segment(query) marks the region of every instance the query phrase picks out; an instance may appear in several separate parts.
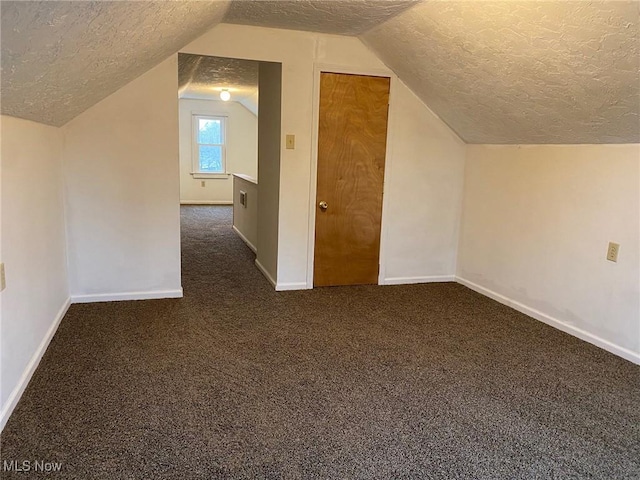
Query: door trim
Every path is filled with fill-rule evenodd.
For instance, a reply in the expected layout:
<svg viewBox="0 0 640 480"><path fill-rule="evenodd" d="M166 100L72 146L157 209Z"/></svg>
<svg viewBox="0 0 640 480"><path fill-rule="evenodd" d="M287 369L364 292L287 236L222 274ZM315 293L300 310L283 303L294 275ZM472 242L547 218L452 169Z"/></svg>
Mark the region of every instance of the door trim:
<svg viewBox="0 0 640 480"><path fill-rule="evenodd" d="M312 147L310 173L309 200L309 212L306 289L313 289L313 281L315 245L316 197L317 189L318 147L320 84L320 76L322 72L331 73L359 75L390 78L389 109L387 123L387 138L385 156L385 165L383 185L383 195L381 223L378 285L384 284L384 279L386 275L385 261L386 257L387 231L385 219L385 214L388 210L388 195L386 195L386 187L390 182L393 161L392 150L392 140L395 124L395 113L392 107L398 79L390 70L371 68L372 69L319 63L314 63L313 82L312 120L311 143Z"/></svg>

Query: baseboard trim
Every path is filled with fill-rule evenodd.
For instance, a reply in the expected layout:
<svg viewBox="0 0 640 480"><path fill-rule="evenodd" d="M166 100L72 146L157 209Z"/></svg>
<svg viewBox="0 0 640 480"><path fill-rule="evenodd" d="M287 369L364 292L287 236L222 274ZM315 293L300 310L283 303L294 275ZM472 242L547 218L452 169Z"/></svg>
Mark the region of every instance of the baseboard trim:
<svg viewBox="0 0 640 480"><path fill-rule="evenodd" d="M3 430L8 420L19 401L41 360L71 304L71 298L67 298L59 310L53 322L47 331L40 344L27 365L17 385L8 398L5 406L0 413L0 432Z"/></svg>
<svg viewBox="0 0 640 480"><path fill-rule="evenodd" d="M278 283L276 286L276 291L287 291L302 290L306 290L310 289L306 282L293 282L291 283Z"/></svg>
<svg viewBox="0 0 640 480"><path fill-rule="evenodd" d="M457 281L455 275L440 275L438 276L428 276L406 277L390 277L383 279L382 285L394 285L411 284L428 283L451 282Z"/></svg>
<svg viewBox="0 0 640 480"><path fill-rule="evenodd" d="M277 283L263 265L256 258L255 263L256 266L260 271L267 279L272 285L275 289L277 285Z"/></svg>
<svg viewBox="0 0 640 480"><path fill-rule="evenodd" d="M579 328L562 321L521 303L461 277L456 277L457 282L479 293L495 300L537 320L610 352L631 362L640 365L640 354L637 353L608 341Z"/></svg>
<svg viewBox="0 0 640 480"><path fill-rule="evenodd" d="M257 253L257 248L247 239L245 235L241 233L239 229L234 225L233 224L232 228L239 236L250 249L255 253Z"/></svg>
<svg viewBox="0 0 640 480"><path fill-rule="evenodd" d="M71 303L91 303L100 302L121 301L142 300L171 298L183 298L183 288L174 290L149 291L143 292L127 292L103 294L81 295L73 295L71 298Z"/></svg>
<svg viewBox="0 0 640 480"><path fill-rule="evenodd" d="M182 205L233 205L233 201L217 201L197 200L181 200L180 203Z"/></svg>

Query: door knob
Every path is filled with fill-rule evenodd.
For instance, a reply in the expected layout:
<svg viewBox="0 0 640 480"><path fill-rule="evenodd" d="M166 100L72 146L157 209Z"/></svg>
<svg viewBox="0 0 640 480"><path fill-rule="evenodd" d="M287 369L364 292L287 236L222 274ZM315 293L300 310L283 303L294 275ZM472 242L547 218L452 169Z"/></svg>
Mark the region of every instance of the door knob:
<svg viewBox="0 0 640 480"><path fill-rule="evenodd" d="M318 205L320 209L324 211L327 210L328 206L327 202L325 201L320 201Z"/></svg>

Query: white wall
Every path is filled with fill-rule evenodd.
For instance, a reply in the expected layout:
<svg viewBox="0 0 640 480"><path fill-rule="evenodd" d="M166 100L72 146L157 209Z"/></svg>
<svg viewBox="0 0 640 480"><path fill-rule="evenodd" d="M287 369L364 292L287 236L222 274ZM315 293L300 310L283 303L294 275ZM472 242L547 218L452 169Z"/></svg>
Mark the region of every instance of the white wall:
<svg viewBox="0 0 640 480"><path fill-rule="evenodd" d="M234 188L233 215L233 228L253 251L257 252L258 236L258 187L256 179L246 176L241 176L237 174L233 176ZM240 193L245 192L245 205L240 205Z"/></svg>
<svg viewBox="0 0 640 480"><path fill-rule="evenodd" d="M464 194L463 216L457 274L467 284L522 311L640 364L640 240L640 145L512 146L478 146L468 146ZM609 240L621 244L618 263L608 262L605 257Z"/></svg>
<svg viewBox="0 0 640 480"><path fill-rule="evenodd" d="M177 61L176 55L66 124L65 168L68 194L68 238L71 291L75 301L180 295ZM401 82L393 82L392 92L390 145L391 157L387 159L388 179L382 224L389 224L384 241L387 247L382 268L390 279L420 280L453 276L457 226L458 222L464 154L459 141ZM388 72L384 65L356 38L234 25L220 24L182 50L188 53L282 62L282 134L296 134L296 150L280 149L279 228L277 235L277 280L282 288L305 288L307 284L312 145L314 64L329 64L347 68ZM409 188L421 193L425 207L417 211L406 193Z"/></svg>
<svg viewBox="0 0 640 480"><path fill-rule="evenodd" d="M233 187L233 180L230 175L224 178L200 179L194 179L192 175L192 114L199 114L227 116L226 149L227 172L236 173L257 177L257 117L240 103L209 100L179 99L180 171L180 199L182 203L232 203ZM205 186L200 185L204 180Z"/></svg>
<svg viewBox="0 0 640 480"><path fill-rule="evenodd" d="M282 65L277 63L260 62L258 79L259 83L258 152L258 201L257 224L257 251L256 264L271 282L277 287L278 279L279 232L281 228L279 220L281 202L280 198L281 170L281 129Z"/></svg>
<svg viewBox="0 0 640 480"><path fill-rule="evenodd" d="M0 129L2 166L1 189L2 223L1 233L2 241L0 259L5 263L7 286L0 294L2 312L0 325L1 351L0 429L4 425L37 365L69 304L63 193L62 151L63 139L61 129L2 115Z"/></svg>
<svg viewBox="0 0 640 480"><path fill-rule="evenodd" d="M392 99L391 113L392 131L390 140L392 161L388 164L387 181L385 192L387 202L384 214L385 250L386 258L382 266L384 283L391 284L436 281L454 281L460 220L466 145L401 82L397 82Z"/></svg>
<svg viewBox="0 0 640 480"><path fill-rule="evenodd" d="M63 127L65 134L64 165L66 178L69 266L71 291L74 301L81 301L181 296L180 261L179 178L177 72L177 54L86 111Z"/></svg>
<svg viewBox="0 0 640 480"><path fill-rule="evenodd" d="M387 158L386 169L391 168L389 184L385 186L385 208L383 212L383 224L389 224L385 241L386 251L383 268L392 283L396 279L426 279L444 276L453 278L462 185L462 166L464 162L464 147L454 134L439 120L399 81L392 86L390 115L394 118L390 138L391 158ZM220 24L182 50L186 53L282 62L282 134L296 134L296 150L281 149L280 200L278 254L278 283L283 288L305 288L307 284L307 269L309 230L312 144L314 64L329 64L353 69L390 71L356 38L225 24ZM412 189L424 205L415 212L414 202L409 199L408 189Z"/></svg>

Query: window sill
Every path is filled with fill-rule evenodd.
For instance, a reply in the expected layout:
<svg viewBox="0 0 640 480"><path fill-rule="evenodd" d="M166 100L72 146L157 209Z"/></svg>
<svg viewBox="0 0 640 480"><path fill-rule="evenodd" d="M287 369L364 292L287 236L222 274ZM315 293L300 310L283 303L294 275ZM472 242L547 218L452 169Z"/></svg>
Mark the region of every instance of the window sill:
<svg viewBox="0 0 640 480"><path fill-rule="evenodd" d="M230 177L230 174L226 173L204 173L192 172L191 174L194 179L226 179Z"/></svg>

